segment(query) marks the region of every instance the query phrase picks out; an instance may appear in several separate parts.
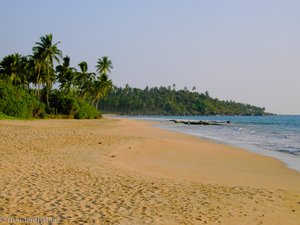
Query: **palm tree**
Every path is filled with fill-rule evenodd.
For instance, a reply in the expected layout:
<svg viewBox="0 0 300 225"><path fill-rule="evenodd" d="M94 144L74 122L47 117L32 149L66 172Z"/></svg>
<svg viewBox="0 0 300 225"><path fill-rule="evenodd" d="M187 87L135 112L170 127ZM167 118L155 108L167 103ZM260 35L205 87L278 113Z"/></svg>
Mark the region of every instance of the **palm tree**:
<svg viewBox="0 0 300 225"><path fill-rule="evenodd" d="M39 87L42 82L41 81L41 77L40 79L43 70L43 66L41 58L36 54L34 55L29 55L31 64L33 64L34 76L32 77L32 81L35 85L36 96L39 98Z"/></svg>
<svg viewBox="0 0 300 225"><path fill-rule="evenodd" d="M80 98L84 99L89 95L92 93L93 85L93 83L95 79L95 73L89 73L88 70L88 64L84 61L83 61L78 64L78 65L80 69L80 72L77 72L76 80L77 88L78 86L79 96Z"/></svg>
<svg viewBox="0 0 300 225"><path fill-rule="evenodd" d="M83 74L86 74L88 70L88 66L87 62L83 61L78 64L78 65L80 69Z"/></svg>
<svg viewBox="0 0 300 225"><path fill-rule="evenodd" d="M108 79L108 76L104 73L102 73L98 79L98 80L95 81L93 87L94 98L92 104L95 104L96 111L98 108L99 100L105 96L106 96L108 92L112 89L112 81Z"/></svg>
<svg viewBox="0 0 300 225"><path fill-rule="evenodd" d="M95 81L93 87L94 98L92 104L96 103L95 104L96 109L98 109L98 106L100 98L104 97L112 88L112 81L108 79L107 72L111 73L111 69L113 69L113 65L111 60L106 56L104 56L98 59L96 67L97 71L100 75L101 76L97 78L99 79Z"/></svg>
<svg viewBox="0 0 300 225"><path fill-rule="evenodd" d="M21 61L23 60L21 55L17 53L16 53L4 57L3 59L0 63L0 70L2 75L3 73L3 76L8 76L9 81L13 84L16 85L20 84L21 82L21 71L20 71L22 67L21 65Z"/></svg>
<svg viewBox="0 0 300 225"><path fill-rule="evenodd" d="M33 47L33 52L36 60L37 74L37 83L39 83L41 79L41 72L43 68L44 68L46 72L44 77L43 78L46 88L46 93L47 105L49 109L49 93L51 88L54 81L54 76L53 61L59 62L62 57L62 53L61 52L57 47L57 45L61 42L58 42L54 44L52 43L53 39L53 38L52 34L47 34L47 35L40 37L40 42L35 42L36 46Z"/></svg>
<svg viewBox="0 0 300 225"><path fill-rule="evenodd" d="M33 74L33 65L31 60L30 57L26 56L22 56L20 62L20 67L19 71L20 71L19 77L20 75L21 84L25 90L25 87L28 91L29 89L30 81Z"/></svg>
<svg viewBox="0 0 300 225"><path fill-rule="evenodd" d="M60 84L60 89L64 91L67 95L68 94L74 89L75 83L75 78L76 72L75 68L71 68L70 65L70 57L66 56L63 59L63 64L56 67L57 77L58 81Z"/></svg>
<svg viewBox="0 0 300 225"><path fill-rule="evenodd" d="M97 68L97 72L99 72L101 74L108 74L105 72L111 72L111 69L113 69L113 65L111 60L106 56L102 56L104 57L98 59L96 67Z"/></svg>
<svg viewBox="0 0 300 225"><path fill-rule="evenodd" d="M4 79L5 80L7 80L14 85L22 85L25 90L25 88L29 89L29 84L32 72L32 66L31 62L30 57L20 55L20 54L16 53L4 57L2 61L0 63L0 73Z"/></svg>
<svg viewBox="0 0 300 225"><path fill-rule="evenodd" d="M172 86L174 91L175 89L176 91L176 84L174 82Z"/></svg>

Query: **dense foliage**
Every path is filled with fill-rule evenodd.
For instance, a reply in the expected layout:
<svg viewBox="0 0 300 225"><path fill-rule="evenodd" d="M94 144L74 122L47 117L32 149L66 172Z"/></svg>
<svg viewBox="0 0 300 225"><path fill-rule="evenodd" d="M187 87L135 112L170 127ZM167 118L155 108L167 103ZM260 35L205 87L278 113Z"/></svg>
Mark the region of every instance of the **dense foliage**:
<svg viewBox="0 0 300 225"><path fill-rule="evenodd" d="M88 72L88 65L84 60L78 64L79 70L70 66L70 57L67 56L63 57L61 50L58 48L59 42L53 44L53 38L51 34L40 37L40 42L36 42L33 48L33 54L28 56L23 56L17 53L6 56L0 61L0 112L10 116L25 118L38 117L42 118L46 116L55 117L54 115L65 115L70 118L86 119L91 118L96 118L100 116L98 109L99 100L106 96L107 92L112 88L112 82L108 77L107 73L113 68L111 60L106 56L99 58L96 67L96 73L92 72Z"/></svg>
<svg viewBox="0 0 300 225"><path fill-rule="evenodd" d="M59 42L53 43L52 33L41 37L39 42L36 42L33 48L33 54L28 56L23 56L17 53L6 56L0 61L0 113L3 118L3 113L7 115L20 118L42 117L64 117L82 119L98 118L100 116L98 107L107 112L126 114L169 115L264 115L266 109L245 104L229 101L220 101L209 96L208 92L202 94L194 91L190 91L186 88L183 90L176 90L175 85L171 88L159 87L141 89L129 87L127 84L125 88L113 87L112 82L107 75L113 67L110 59L106 56L99 58L96 65L96 72L89 72L87 63L83 61L78 64L78 69L70 66L70 57L66 56L63 57L62 51L58 48Z"/></svg>
<svg viewBox="0 0 300 225"><path fill-rule="evenodd" d="M175 90L175 87L158 87L150 88L146 87L144 90L136 88L131 88L127 84L125 88L114 87L100 103L100 108L104 111L114 113L137 115L265 115L265 109L247 104L237 103L233 101L222 101L209 96L208 92L202 94L194 91L190 91L186 88L183 90Z"/></svg>
<svg viewBox="0 0 300 225"><path fill-rule="evenodd" d="M44 111L44 107L43 103L39 102L38 100L23 89L24 88L14 86L8 83L2 82L0 82L0 112L2 112L7 115L20 118L31 118L32 116L37 117L43 117L45 116Z"/></svg>

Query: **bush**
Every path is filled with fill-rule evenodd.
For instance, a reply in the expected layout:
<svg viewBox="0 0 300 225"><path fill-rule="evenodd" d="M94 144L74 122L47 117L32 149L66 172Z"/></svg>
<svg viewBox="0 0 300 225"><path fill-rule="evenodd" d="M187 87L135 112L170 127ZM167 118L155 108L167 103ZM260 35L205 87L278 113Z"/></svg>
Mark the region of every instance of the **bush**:
<svg viewBox="0 0 300 225"><path fill-rule="evenodd" d="M35 99L35 104L34 104L30 107L32 107L32 116L35 118L45 118L46 116L46 111L45 109L46 107L44 103L40 102L39 101Z"/></svg>
<svg viewBox="0 0 300 225"><path fill-rule="evenodd" d="M50 96L50 108L54 108L55 114L69 115L67 116L70 118L74 118L74 115L79 111L79 107L77 99L71 96L65 95L61 92L57 90L55 90Z"/></svg>
<svg viewBox="0 0 300 225"><path fill-rule="evenodd" d="M77 119L94 119L100 116L99 114L100 114L95 108L88 103L82 100L78 100L79 107L80 107L79 111L75 114L74 118Z"/></svg>
<svg viewBox="0 0 300 225"><path fill-rule="evenodd" d="M10 116L3 114L5 113L0 112L0 120L6 120L13 119L17 119L17 118Z"/></svg>
<svg viewBox="0 0 300 225"><path fill-rule="evenodd" d="M68 115L68 118L83 119L89 119L100 118L101 114L92 106L87 102L70 95L65 95L63 92L56 90L51 93L50 98L50 107L53 108L56 115Z"/></svg>
<svg viewBox="0 0 300 225"><path fill-rule="evenodd" d="M43 104L38 101L35 97L30 95L27 91L20 87L17 87L5 82L0 81L0 111L9 116L12 116L20 118L26 119L34 117L43 117L45 114L45 112Z"/></svg>
<svg viewBox="0 0 300 225"><path fill-rule="evenodd" d="M27 90L25 90L21 87L13 86L12 84L0 81L0 113L2 112L3 115L11 116L24 119L33 118L31 117L40 118L46 118L45 104L37 100L33 93L29 94ZM97 118L101 118L101 114L92 106L88 103L73 96L66 95L58 90L54 90L50 96L50 107L55 114L54 118L60 117L61 118L91 119Z"/></svg>

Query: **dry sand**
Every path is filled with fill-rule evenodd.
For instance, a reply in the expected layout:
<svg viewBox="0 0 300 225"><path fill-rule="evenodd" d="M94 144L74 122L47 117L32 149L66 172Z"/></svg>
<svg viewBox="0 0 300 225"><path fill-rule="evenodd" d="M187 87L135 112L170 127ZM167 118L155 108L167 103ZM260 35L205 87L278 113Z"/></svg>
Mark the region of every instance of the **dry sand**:
<svg viewBox="0 0 300 225"><path fill-rule="evenodd" d="M287 168L279 161L235 148L205 141L190 136L154 128L143 122L114 119L104 119L102 120L46 120L24 121L0 121L0 223L7 224L5 220L16 218L53 217L60 220L58 224L233 224L280 224L287 225L300 224L300 174Z"/></svg>

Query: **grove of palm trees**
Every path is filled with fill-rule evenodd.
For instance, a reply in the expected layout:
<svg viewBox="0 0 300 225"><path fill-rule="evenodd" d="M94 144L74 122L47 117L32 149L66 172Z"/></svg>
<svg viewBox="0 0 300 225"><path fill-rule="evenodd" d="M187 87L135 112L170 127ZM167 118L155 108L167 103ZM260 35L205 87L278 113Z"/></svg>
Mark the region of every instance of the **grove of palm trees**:
<svg viewBox="0 0 300 225"><path fill-rule="evenodd" d="M108 75L113 68L112 62L106 55L98 59L95 68L95 72L89 72L87 62L83 61L78 63L78 68L71 67L69 56L63 55L59 47L60 42L54 43L52 34L41 36L39 42L36 42L32 49L32 55L25 56L15 53L4 57L0 63L0 118L6 118L9 116L20 118L66 118L89 119L102 117L99 108L105 112L122 114L171 115L266 115L264 108L254 106L247 104L238 103L231 101L220 101L209 96L208 92L202 94L195 91L194 87L192 92L186 88L182 90L176 90L174 84L173 89L162 87L146 88L144 90L127 86L123 88L113 86L112 82Z"/></svg>
<svg viewBox="0 0 300 225"><path fill-rule="evenodd" d="M112 81L107 77L113 67L110 59L106 56L99 58L96 65L96 72L89 72L87 63L83 61L78 64L79 70L70 66L70 56L63 56L62 52L59 48L59 42L54 43L52 33L41 37L39 42L36 42L31 55L25 56L15 53L4 57L0 63L0 112L6 115L21 118L30 118L35 117L40 118L49 117L57 118L61 117L76 118L80 119L85 118L96 118L102 116L98 110L99 99L105 97L112 87Z"/></svg>

